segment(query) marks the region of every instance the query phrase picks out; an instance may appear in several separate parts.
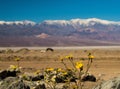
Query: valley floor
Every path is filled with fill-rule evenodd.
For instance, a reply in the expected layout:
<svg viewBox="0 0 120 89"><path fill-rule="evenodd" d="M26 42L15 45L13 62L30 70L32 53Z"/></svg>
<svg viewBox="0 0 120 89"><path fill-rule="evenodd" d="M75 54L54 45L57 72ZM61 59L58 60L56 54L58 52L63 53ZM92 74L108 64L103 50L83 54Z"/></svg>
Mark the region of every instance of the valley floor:
<svg viewBox="0 0 120 89"><path fill-rule="evenodd" d="M45 49L32 49L28 51L28 52L24 50L20 52L8 53L0 53L0 69L7 69L10 65L14 65L16 64L16 60L15 62L13 56L17 56L21 57L20 66L21 66L23 71L26 72L35 72L35 71L40 69L40 70L51 67L58 68L64 68L59 59L60 59L61 56L64 56L72 54L74 58L75 61L77 61L81 59L86 59L82 61L84 65L85 66L86 66L87 62L87 57L88 53L92 53L93 56L94 54L95 59L94 59L90 69L89 72L90 73L96 76L97 80L100 76L100 78L101 79L94 83L92 82L88 82L84 84L87 85L84 89L89 89L100 82L104 80L106 80L110 79L114 77L120 76L120 49L119 47L117 48L101 48L83 49L55 49L54 52L46 52L44 53L40 51ZM66 62L69 67L71 67L71 64ZM83 68L85 69L87 67Z"/></svg>

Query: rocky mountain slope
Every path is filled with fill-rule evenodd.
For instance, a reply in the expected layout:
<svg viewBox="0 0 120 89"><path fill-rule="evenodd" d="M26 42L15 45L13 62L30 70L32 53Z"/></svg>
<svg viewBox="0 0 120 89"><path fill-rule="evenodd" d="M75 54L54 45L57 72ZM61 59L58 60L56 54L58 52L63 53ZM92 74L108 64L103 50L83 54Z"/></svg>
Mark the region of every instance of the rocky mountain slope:
<svg viewBox="0 0 120 89"><path fill-rule="evenodd" d="M46 20L40 23L36 23L31 21L26 20L24 21L0 21L0 46L72 46L91 45L120 45L120 26L120 22L111 21L98 19L96 18L91 18L89 19L81 19L63 20Z"/></svg>

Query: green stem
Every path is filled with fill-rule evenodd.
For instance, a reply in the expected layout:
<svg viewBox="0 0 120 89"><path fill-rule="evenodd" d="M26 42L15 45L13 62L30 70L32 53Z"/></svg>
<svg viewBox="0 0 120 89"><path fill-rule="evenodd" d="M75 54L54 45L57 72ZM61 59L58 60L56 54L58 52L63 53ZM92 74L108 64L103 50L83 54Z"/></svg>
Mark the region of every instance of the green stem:
<svg viewBox="0 0 120 89"><path fill-rule="evenodd" d="M92 63L90 59L88 61L87 68L85 74L85 76L88 72Z"/></svg>
<svg viewBox="0 0 120 89"><path fill-rule="evenodd" d="M71 59L69 59L71 63L75 70L76 70L76 67L74 63Z"/></svg>
<svg viewBox="0 0 120 89"><path fill-rule="evenodd" d="M19 69L19 61L17 61L18 67Z"/></svg>
<svg viewBox="0 0 120 89"><path fill-rule="evenodd" d="M66 69L68 69L67 64L66 66L66 62L65 64L62 60L62 62Z"/></svg>
<svg viewBox="0 0 120 89"><path fill-rule="evenodd" d="M79 72L79 77L78 86L79 86L78 89L80 88L81 89L82 89L81 77L81 69Z"/></svg>

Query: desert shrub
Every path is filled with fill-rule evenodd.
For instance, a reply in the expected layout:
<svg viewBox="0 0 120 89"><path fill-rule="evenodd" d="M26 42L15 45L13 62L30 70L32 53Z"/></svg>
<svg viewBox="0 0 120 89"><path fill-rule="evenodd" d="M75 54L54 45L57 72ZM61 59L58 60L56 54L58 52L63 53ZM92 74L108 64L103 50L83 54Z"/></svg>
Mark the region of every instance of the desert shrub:
<svg viewBox="0 0 120 89"><path fill-rule="evenodd" d="M5 50L0 50L0 53L5 53Z"/></svg>
<svg viewBox="0 0 120 89"><path fill-rule="evenodd" d="M91 80L90 75L88 77L89 71L89 70L93 61L94 57L90 52L88 55L87 61L88 60L87 64L87 68L85 70L84 68L84 64L81 62L82 60L76 62L75 63L74 58L72 55L64 56L66 57L61 57L60 60L64 67L65 67L64 69L58 68L46 68L44 72L44 77L45 77L44 79L50 89L57 89L57 84L60 83L64 83L63 87L65 87L65 89L82 89L84 84L83 79L85 82L88 78L89 79ZM66 62L68 62L69 60L70 64L71 62L72 68L69 68L69 67ZM95 79L92 79L93 80L95 81ZM75 83L70 83L73 82ZM91 77L93 78L93 76ZM67 61L64 61L65 60Z"/></svg>
<svg viewBox="0 0 120 89"><path fill-rule="evenodd" d="M10 49L5 49L7 50L0 50L0 53L6 53L11 54L9 53L14 53L14 50Z"/></svg>
<svg viewBox="0 0 120 89"><path fill-rule="evenodd" d="M11 49L6 49L6 53L10 53L8 54L13 53L15 52Z"/></svg>
<svg viewBox="0 0 120 89"><path fill-rule="evenodd" d="M17 49L16 53L26 53L30 51L30 50L26 48L23 48L18 50Z"/></svg>

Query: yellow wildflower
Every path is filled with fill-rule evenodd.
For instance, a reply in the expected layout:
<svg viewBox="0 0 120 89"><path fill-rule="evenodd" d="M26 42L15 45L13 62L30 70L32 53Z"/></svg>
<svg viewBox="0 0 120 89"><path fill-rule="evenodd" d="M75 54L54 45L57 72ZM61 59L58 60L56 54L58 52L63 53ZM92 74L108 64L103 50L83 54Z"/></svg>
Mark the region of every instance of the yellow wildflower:
<svg viewBox="0 0 120 89"><path fill-rule="evenodd" d="M81 69L82 71L83 67L83 64L80 62L76 62L76 65L75 65L77 69Z"/></svg>
<svg viewBox="0 0 120 89"><path fill-rule="evenodd" d="M69 56L65 56L66 59L69 59Z"/></svg>
<svg viewBox="0 0 120 89"><path fill-rule="evenodd" d="M63 76L68 74L65 70L62 74Z"/></svg>
<svg viewBox="0 0 120 89"><path fill-rule="evenodd" d="M37 70L34 74L38 75L40 72L40 70Z"/></svg>
<svg viewBox="0 0 120 89"><path fill-rule="evenodd" d="M73 55L72 54L69 56L71 60L72 58L73 60Z"/></svg>
<svg viewBox="0 0 120 89"><path fill-rule="evenodd" d="M89 59L94 59L94 57L95 56L91 55L90 54Z"/></svg>
<svg viewBox="0 0 120 89"><path fill-rule="evenodd" d="M14 61L20 61L20 58L18 57L14 59L16 60Z"/></svg>
<svg viewBox="0 0 120 89"><path fill-rule="evenodd" d="M9 69L11 70L9 71L14 71L18 69L18 67L14 65L10 65Z"/></svg>
<svg viewBox="0 0 120 89"><path fill-rule="evenodd" d="M67 59L73 59L73 55L69 55L64 57Z"/></svg>
<svg viewBox="0 0 120 89"><path fill-rule="evenodd" d="M53 68L47 68L47 71L53 71L55 69Z"/></svg>
<svg viewBox="0 0 120 89"><path fill-rule="evenodd" d="M60 72L63 70L60 68L58 68L57 71Z"/></svg>
<svg viewBox="0 0 120 89"><path fill-rule="evenodd" d="M60 57L60 60L63 61L65 59L62 57Z"/></svg>

